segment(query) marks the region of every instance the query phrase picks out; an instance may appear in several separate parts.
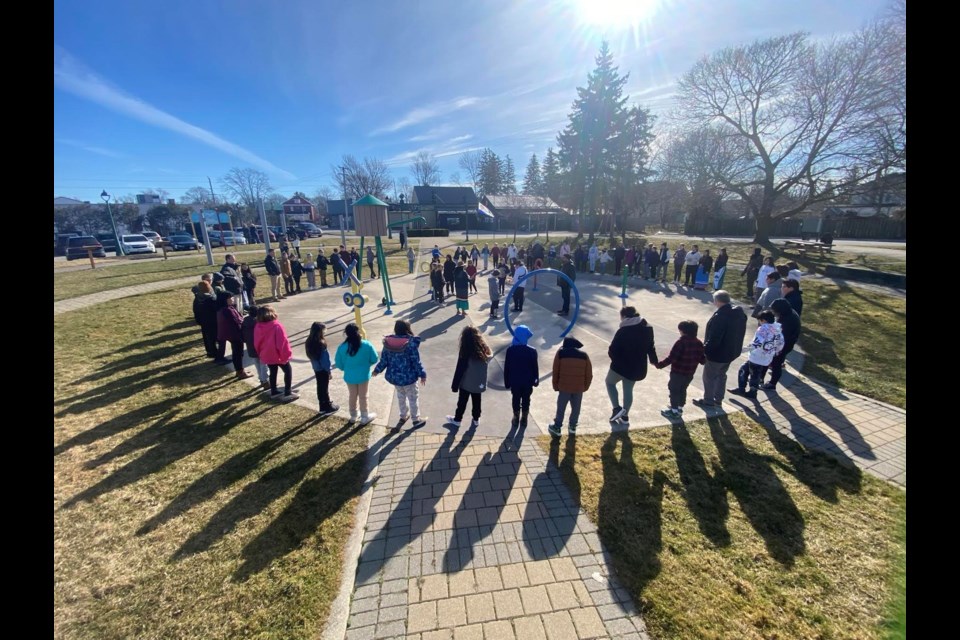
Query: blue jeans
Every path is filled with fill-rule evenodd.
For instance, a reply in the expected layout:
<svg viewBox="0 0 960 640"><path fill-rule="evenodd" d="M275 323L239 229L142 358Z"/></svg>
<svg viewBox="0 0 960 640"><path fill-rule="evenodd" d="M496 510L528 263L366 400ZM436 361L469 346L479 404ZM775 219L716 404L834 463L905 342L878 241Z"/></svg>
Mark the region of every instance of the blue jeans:
<svg viewBox="0 0 960 640"><path fill-rule="evenodd" d="M629 413L633 399L633 388L636 382L622 376L610 369L607 374L605 381L607 391L614 408L621 407L625 410L625 415ZM622 381L623 389L623 404L621 405L618 399L617 383Z"/></svg>

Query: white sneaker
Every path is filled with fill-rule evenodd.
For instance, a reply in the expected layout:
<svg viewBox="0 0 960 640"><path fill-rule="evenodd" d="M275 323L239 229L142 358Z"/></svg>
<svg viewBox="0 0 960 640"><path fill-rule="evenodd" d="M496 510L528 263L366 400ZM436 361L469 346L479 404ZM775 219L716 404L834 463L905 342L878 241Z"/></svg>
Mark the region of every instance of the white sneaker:
<svg viewBox="0 0 960 640"><path fill-rule="evenodd" d="M474 419L472 420L471 421L471 428L477 428L479 425L479 420L475 419Z"/></svg>
<svg viewBox="0 0 960 640"><path fill-rule="evenodd" d="M377 413L369 413L360 417L359 425L362 426L366 425L370 423L377 417Z"/></svg>
<svg viewBox="0 0 960 640"><path fill-rule="evenodd" d="M461 422L455 419L455 416L450 415L446 415L446 424L449 424L459 428L461 426Z"/></svg>

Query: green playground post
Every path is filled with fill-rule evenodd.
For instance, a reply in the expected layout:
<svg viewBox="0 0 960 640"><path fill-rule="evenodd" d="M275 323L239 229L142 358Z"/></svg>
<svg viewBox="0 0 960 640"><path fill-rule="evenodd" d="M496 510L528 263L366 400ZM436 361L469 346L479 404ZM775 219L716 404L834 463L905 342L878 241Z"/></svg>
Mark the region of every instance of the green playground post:
<svg viewBox="0 0 960 640"><path fill-rule="evenodd" d="M622 289L621 293L618 297L622 299L629 298L626 292L627 288L628 276L628 266L624 265L622 269Z"/></svg>

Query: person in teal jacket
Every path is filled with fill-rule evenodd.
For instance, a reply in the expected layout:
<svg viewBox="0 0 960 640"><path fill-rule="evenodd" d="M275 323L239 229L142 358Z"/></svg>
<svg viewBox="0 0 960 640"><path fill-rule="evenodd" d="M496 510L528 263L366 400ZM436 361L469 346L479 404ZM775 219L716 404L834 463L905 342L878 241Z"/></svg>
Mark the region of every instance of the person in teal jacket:
<svg viewBox="0 0 960 640"><path fill-rule="evenodd" d="M359 400L360 413L359 420L360 425L366 425L376 418L376 413L368 412L368 386L371 375L371 368L379 361L379 355L372 343L361 338L359 327L356 323L348 323L345 328L345 341L338 347L335 357L335 366L343 372L344 381L348 388L350 422L356 422L358 418L357 405Z"/></svg>

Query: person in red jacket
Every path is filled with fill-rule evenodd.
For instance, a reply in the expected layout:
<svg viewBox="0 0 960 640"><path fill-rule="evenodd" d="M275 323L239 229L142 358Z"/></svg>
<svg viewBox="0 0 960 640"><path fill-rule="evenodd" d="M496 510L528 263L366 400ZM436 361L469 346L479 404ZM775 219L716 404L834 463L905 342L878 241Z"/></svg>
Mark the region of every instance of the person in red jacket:
<svg viewBox="0 0 960 640"><path fill-rule="evenodd" d="M693 378L698 366L706 363L703 343L697 338L698 326L694 321L687 320L679 323L680 338L675 342L668 357L655 364L658 370L671 365L668 387L670 406L660 411L666 418L680 418L686 401L687 389Z"/></svg>
<svg viewBox="0 0 960 640"><path fill-rule="evenodd" d="M292 356L292 352L287 335L283 326L279 323L277 313L271 305L264 305L259 308L257 325L254 330L254 345L261 361L267 364L269 370L270 394L271 399L289 402L297 399L299 395L291 390L292 368L289 363ZM277 376L280 369L284 371L284 388L282 396L277 388Z"/></svg>
<svg viewBox="0 0 960 640"><path fill-rule="evenodd" d="M219 361L224 362L225 348L226 343L230 342L232 353L232 360L237 379L244 379L252 376L243 369L243 338L241 329L243 320L236 308L234 296L231 292L220 292L217 301L220 308L218 312L218 339L220 346Z"/></svg>

